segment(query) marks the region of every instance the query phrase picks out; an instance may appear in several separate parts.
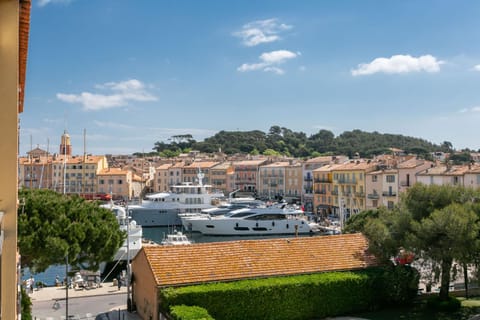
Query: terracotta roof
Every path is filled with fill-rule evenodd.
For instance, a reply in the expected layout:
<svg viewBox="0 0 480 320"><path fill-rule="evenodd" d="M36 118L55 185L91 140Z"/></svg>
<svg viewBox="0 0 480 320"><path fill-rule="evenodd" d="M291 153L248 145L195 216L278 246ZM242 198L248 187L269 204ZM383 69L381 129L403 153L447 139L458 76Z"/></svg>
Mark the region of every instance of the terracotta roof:
<svg viewBox="0 0 480 320"><path fill-rule="evenodd" d="M173 165L169 163L165 163L167 164L163 164L157 167L156 170L167 170L172 167L173 167Z"/></svg>
<svg viewBox="0 0 480 320"><path fill-rule="evenodd" d="M343 164L329 164L313 170L313 172L330 172L337 169L343 166Z"/></svg>
<svg viewBox="0 0 480 320"><path fill-rule="evenodd" d="M290 166L290 162L276 162L268 164L267 164L260 166L263 168L280 167L286 167Z"/></svg>
<svg viewBox="0 0 480 320"><path fill-rule="evenodd" d="M267 159L261 159L259 160L248 160L234 161L233 164L235 166L257 166L261 165L267 161Z"/></svg>
<svg viewBox="0 0 480 320"><path fill-rule="evenodd" d="M425 162L425 160L423 160L415 158L411 158L407 160L399 163L397 166L398 169L410 169L423 165Z"/></svg>
<svg viewBox="0 0 480 320"><path fill-rule="evenodd" d="M218 164L219 164L219 162L205 161L196 161L192 163L189 165L183 167L186 168L209 168L213 167Z"/></svg>
<svg viewBox="0 0 480 320"><path fill-rule="evenodd" d="M418 174L418 175L423 176L432 176L436 175L441 176L461 176L465 174L465 173L469 171L469 167L466 165L456 165L449 167L448 167L444 165L440 165L435 167L426 169L426 170L419 173Z"/></svg>
<svg viewBox="0 0 480 320"><path fill-rule="evenodd" d="M183 246L151 246L143 247L141 252L136 256L145 255L155 278L157 286L173 286L220 281L229 281L252 278L301 274L307 274L330 271L338 271L360 269L375 265L376 261L374 257L366 253L368 245L365 237L360 234L346 234L344 235L268 239L258 240L245 240L195 244Z"/></svg>
<svg viewBox="0 0 480 320"><path fill-rule="evenodd" d="M307 163L323 163L328 162L326 163L333 161L333 156L320 156L318 157L312 158L305 161Z"/></svg>
<svg viewBox="0 0 480 320"><path fill-rule="evenodd" d="M24 102L24 97L26 77L27 58L29 37L30 23L30 18L31 0L19 0L20 6L19 29L19 88L18 111L19 113L23 112Z"/></svg>
<svg viewBox="0 0 480 320"><path fill-rule="evenodd" d="M341 165L333 170L337 171L341 171L362 170L375 169L378 163L372 161L352 160L352 161L341 164Z"/></svg>
<svg viewBox="0 0 480 320"><path fill-rule="evenodd" d="M97 172L97 176L101 176L116 175L126 175L130 172L127 170L123 170L120 168L108 168L101 170L98 174Z"/></svg>

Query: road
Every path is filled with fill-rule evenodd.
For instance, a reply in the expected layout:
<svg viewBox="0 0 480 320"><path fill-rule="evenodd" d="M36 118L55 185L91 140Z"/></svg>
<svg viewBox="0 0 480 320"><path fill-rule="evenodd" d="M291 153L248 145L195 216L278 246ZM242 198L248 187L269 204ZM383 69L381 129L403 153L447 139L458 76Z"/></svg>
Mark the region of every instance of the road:
<svg viewBox="0 0 480 320"><path fill-rule="evenodd" d="M126 294L115 294L111 295L94 296L69 298L68 305L69 316L73 319L89 319L93 320L97 315L114 310L125 310L126 302ZM56 310L53 307L54 301L50 300L51 301L34 301L32 308L32 318L38 320L56 320L66 316L66 307L65 300L59 300L60 308Z"/></svg>

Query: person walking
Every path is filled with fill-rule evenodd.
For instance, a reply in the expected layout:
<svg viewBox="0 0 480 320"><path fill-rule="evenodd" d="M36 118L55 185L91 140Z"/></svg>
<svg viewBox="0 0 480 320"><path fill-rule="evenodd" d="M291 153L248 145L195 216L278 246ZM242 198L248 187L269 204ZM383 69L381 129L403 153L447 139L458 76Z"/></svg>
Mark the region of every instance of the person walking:
<svg viewBox="0 0 480 320"><path fill-rule="evenodd" d="M29 283L30 293L33 293L35 280L34 280L33 276L30 276L30 279L28 281Z"/></svg>

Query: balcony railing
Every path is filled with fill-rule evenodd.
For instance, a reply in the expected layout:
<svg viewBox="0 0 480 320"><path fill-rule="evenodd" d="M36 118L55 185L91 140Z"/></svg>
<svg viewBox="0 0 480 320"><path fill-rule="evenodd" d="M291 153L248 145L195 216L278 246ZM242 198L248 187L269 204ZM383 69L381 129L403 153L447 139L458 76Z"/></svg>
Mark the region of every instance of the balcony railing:
<svg viewBox="0 0 480 320"><path fill-rule="evenodd" d="M375 199L373 200L379 199L379 195L375 193L373 194L368 194L368 199Z"/></svg>
<svg viewBox="0 0 480 320"><path fill-rule="evenodd" d="M386 197L394 197L396 196L396 192L383 192L382 195Z"/></svg>
<svg viewBox="0 0 480 320"><path fill-rule="evenodd" d="M346 179L339 179L338 178L337 183L342 184L356 184L356 180Z"/></svg>
<svg viewBox="0 0 480 320"><path fill-rule="evenodd" d="M315 190L315 194L326 194L326 190Z"/></svg>
<svg viewBox="0 0 480 320"><path fill-rule="evenodd" d="M314 181L316 183L331 183L332 181L331 179L325 178L315 178Z"/></svg>
<svg viewBox="0 0 480 320"><path fill-rule="evenodd" d="M338 195L338 191L333 190L331 193L333 195Z"/></svg>
<svg viewBox="0 0 480 320"><path fill-rule="evenodd" d="M405 181L401 181L400 184L400 186L405 187L409 187L411 185L410 182Z"/></svg>
<svg viewBox="0 0 480 320"><path fill-rule="evenodd" d="M365 193L363 192L356 192L355 195L357 197L365 197Z"/></svg>

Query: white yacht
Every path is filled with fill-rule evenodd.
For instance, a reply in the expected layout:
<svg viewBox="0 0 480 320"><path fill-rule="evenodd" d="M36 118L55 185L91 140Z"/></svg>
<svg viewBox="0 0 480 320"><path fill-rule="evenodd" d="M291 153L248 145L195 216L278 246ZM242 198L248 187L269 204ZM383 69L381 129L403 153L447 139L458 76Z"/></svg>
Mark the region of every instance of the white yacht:
<svg viewBox="0 0 480 320"><path fill-rule="evenodd" d="M105 205L101 205L101 207L106 208L112 211L116 217L119 224L120 230L127 232L127 237L124 242L115 255L113 259L115 261L126 261L128 254L131 261L142 247L143 241L143 233L141 225L139 225L133 220L129 219L126 213L126 209L121 206L110 204Z"/></svg>
<svg viewBox="0 0 480 320"><path fill-rule="evenodd" d="M316 224L308 221L305 216L303 211L295 208L287 208L284 206L273 206L267 207L244 208L231 211L225 215L211 216L207 214L196 216L186 216L181 218L183 226L186 230L194 232L199 232L206 235L272 235L289 235L311 233L317 231Z"/></svg>
<svg viewBox="0 0 480 320"><path fill-rule="evenodd" d="M215 207L215 203L225 195L221 192L214 192L211 185L202 184L204 175L200 172L198 175L198 183L186 183L172 186L170 192L164 192L147 195L140 205L129 205L128 208L129 213L133 220L144 227L171 226L178 226L182 224L179 214L188 213L199 213L204 209Z"/></svg>
<svg viewBox="0 0 480 320"><path fill-rule="evenodd" d="M188 239L188 237L180 231L175 231L171 234L167 234L166 236L161 242L162 245L187 245L192 243L192 241Z"/></svg>

